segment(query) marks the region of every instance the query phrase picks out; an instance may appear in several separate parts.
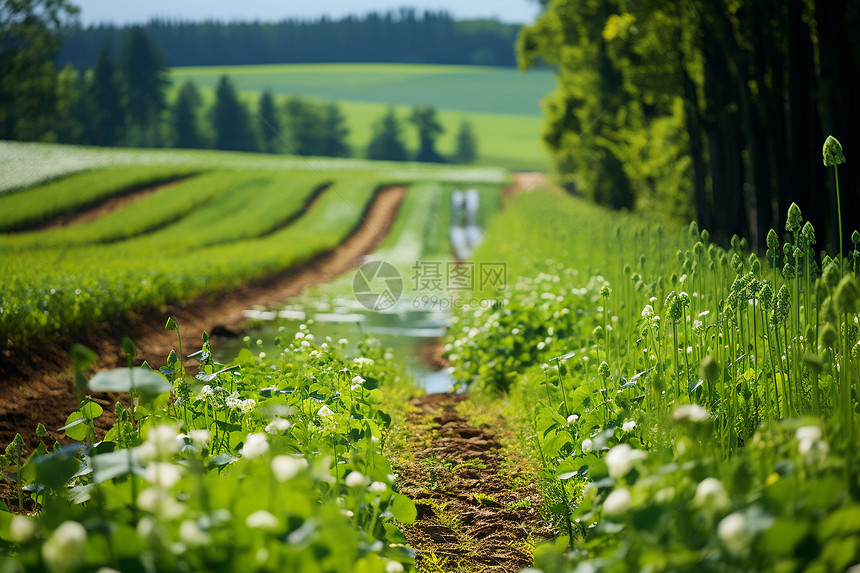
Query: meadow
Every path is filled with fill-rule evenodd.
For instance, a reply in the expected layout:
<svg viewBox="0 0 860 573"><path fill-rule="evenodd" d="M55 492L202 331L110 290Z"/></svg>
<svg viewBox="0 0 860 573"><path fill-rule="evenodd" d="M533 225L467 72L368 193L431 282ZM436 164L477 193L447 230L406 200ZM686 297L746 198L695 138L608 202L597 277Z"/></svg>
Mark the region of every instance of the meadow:
<svg viewBox="0 0 860 573"><path fill-rule="evenodd" d="M443 155L453 153L457 131L462 120L467 119L473 123L479 144L479 164L526 170L547 168L546 155L540 144L542 117L539 102L554 86L554 76L547 70L525 72L495 67L377 64L295 64L286 65L173 68L170 75L175 89L186 81L193 81L199 87L206 103L214 99L213 90L221 75L228 74L242 92L245 103L255 109L259 94L269 88L279 101L293 95L337 102L345 115L350 132L349 143L356 150L364 149L371 136L373 123L383 115L388 106L393 106L404 121L413 105L431 105L437 108L445 132L440 138L438 148ZM417 135L408 127L405 132L410 148L417 148Z"/></svg>

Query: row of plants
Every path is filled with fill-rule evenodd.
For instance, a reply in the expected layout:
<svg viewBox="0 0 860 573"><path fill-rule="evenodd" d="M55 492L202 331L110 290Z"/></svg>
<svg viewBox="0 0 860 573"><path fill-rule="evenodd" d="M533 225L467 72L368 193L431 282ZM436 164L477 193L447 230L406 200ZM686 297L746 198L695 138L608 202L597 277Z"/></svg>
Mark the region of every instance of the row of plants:
<svg viewBox="0 0 860 573"><path fill-rule="evenodd" d="M395 573L410 568L415 558L398 526L413 521L417 512L410 499L396 492L396 478L383 452L392 418L383 404L385 395L406 397L411 390L376 340L367 339L359 345L359 357L344 356L346 341L316 340L305 324L294 337L278 341L279 353L272 357L256 350L252 340L230 365L215 362L205 333L199 350L190 355L200 364L194 376L182 366L182 339L158 371L131 365L136 352L130 339L123 344L130 368L99 372L88 381L85 374L96 356L80 345L72 351L80 408L72 413L62 429L70 440L47 449L43 442L26 458L19 435L1 459L4 477L17 487L20 502L15 513L0 506L0 565L3 569L70 573L85 570L153 571L280 570ZM87 392L130 397L115 402L116 423L98 440L94 421L104 410ZM23 513L24 497L32 498L37 511ZM171 318L166 328L179 331Z"/></svg>
<svg viewBox="0 0 860 573"><path fill-rule="evenodd" d="M0 231L10 231L49 222L52 218L83 208L131 189L142 188L189 175L197 170L193 166L171 165L154 165L150 166L134 166L114 167L75 174L45 183L37 187L24 190L5 190L0 196Z"/></svg>
<svg viewBox="0 0 860 573"><path fill-rule="evenodd" d="M714 571L836 571L860 563L860 466L857 462L860 367L860 289L857 278L860 236L854 233L854 248L834 257L815 253L816 235L795 204L786 215L785 231L771 231L764 258L752 253L745 241L735 236L727 250L715 244L698 226L649 233L646 221L621 216L621 221L569 197L542 192L523 196L493 224L477 259L509 261L509 276L531 277L512 283L493 307L460 313L446 352L463 384L486 394L507 394L526 447L539 462L546 493L545 514L556 521L560 538L536 552L536 566L545 571L709 570Z"/></svg>
<svg viewBox="0 0 860 573"><path fill-rule="evenodd" d="M180 239L183 247L204 245L220 239L230 240L237 231L212 222L225 213L231 213L234 221L241 217L241 223L249 223L240 230L252 236L267 231L267 223L273 226L300 211L307 197L318 184L319 180L306 174L264 173L250 174L246 171L219 170L194 176L145 196L129 204L91 220L61 227L20 233L0 235L0 246L7 252L121 242L137 238L149 242L159 241L169 246ZM265 206L254 213L261 221L243 214L242 209L259 203ZM207 241L203 233L215 234L214 238Z"/></svg>
<svg viewBox="0 0 860 573"><path fill-rule="evenodd" d="M0 280L0 338L6 346L18 346L28 342L121 316L128 312L188 300L204 292L215 292L238 287L249 280L287 268L337 246L361 223L362 213L381 184L375 175L364 173L337 180L319 199L315 207L293 223L281 228L273 224L271 213L280 211L285 218L297 214L314 188L306 175L298 177L298 192L290 192L291 198L277 201L283 191L281 184L291 185L288 175L261 187L261 205L268 208L269 214L260 214L247 189L223 187L225 203L214 200L189 216L190 226L180 219L181 232L167 228L126 241L106 244L58 246L9 252L3 259L3 274ZM243 179L259 182L250 171ZM161 204L161 212L169 212L170 205Z"/></svg>

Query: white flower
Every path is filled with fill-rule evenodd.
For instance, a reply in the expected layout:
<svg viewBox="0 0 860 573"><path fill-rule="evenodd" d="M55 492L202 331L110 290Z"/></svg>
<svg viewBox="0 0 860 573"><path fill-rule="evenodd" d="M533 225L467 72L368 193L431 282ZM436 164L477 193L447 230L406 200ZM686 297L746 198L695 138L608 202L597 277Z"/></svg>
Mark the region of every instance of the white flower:
<svg viewBox="0 0 860 573"><path fill-rule="evenodd" d="M571 414L567 419L567 424L574 424L579 418L579 416L575 414Z"/></svg>
<svg viewBox="0 0 860 573"><path fill-rule="evenodd" d="M654 311L652 305L648 304L643 309L641 313L642 318L649 318L653 316L654 315Z"/></svg>
<svg viewBox="0 0 860 573"><path fill-rule="evenodd" d="M314 335L309 333L305 336L306 341L307 340L313 342L315 339Z"/></svg>
<svg viewBox="0 0 860 573"><path fill-rule="evenodd" d="M279 524L278 519L271 513L266 510L259 510L246 517L246 524L249 528L253 528L271 531L277 528Z"/></svg>
<svg viewBox="0 0 860 573"><path fill-rule="evenodd" d="M252 433L247 436L243 447L240 453L245 457L250 459L261 456L267 452L269 448L265 433Z"/></svg>
<svg viewBox="0 0 860 573"><path fill-rule="evenodd" d="M620 488L611 492L607 497L603 505L604 512L608 515L612 515L617 516L626 513L632 501L632 496L628 489L624 488Z"/></svg>
<svg viewBox="0 0 860 573"><path fill-rule="evenodd" d="M195 521L191 520L186 520L182 522L179 531L179 536L182 541L190 547L198 547L207 545L211 543L211 538L209 534L201 529Z"/></svg>
<svg viewBox="0 0 860 573"><path fill-rule="evenodd" d="M698 484L693 501L696 506L708 512L717 512L725 510L729 508L731 504L725 489L720 480L712 477L707 477Z"/></svg>
<svg viewBox="0 0 860 573"><path fill-rule="evenodd" d="M730 553L737 555L744 553L750 541L750 536L747 521L744 515L736 512L729 515L722 519L718 525L717 532L719 539Z"/></svg>
<svg viewBox="0 0 860 573"><path fill-rule="evenodd" d="M591 439L587 438L582 442L582 452L583 454L591 452L593 448L593 443Z"/></svg>
<svg viewBox="0 0 860 573"><path fill-rule="evenodd" d="M631 431L636 427L636 422L632 420L625 422L622 426L622 430L626 432Z"/></svg>
<svg viewBox="0 0 860 573"><path fill-rule="evenodd" d="M676 407L673 413L673 420L680 422L685 422L698 423L707 420L709 415L706 409L697 404L686 404Z"/></svg>
<svg viewBox="0 0 860 573"><path fill-rule="evenodd" d="M310 347L310 342L306 340L302 340L301 345L301 346L305 348Z"/></svg>
<svg viewBox="0 0 860 573"><path fill-rule="evenodd" d="M209 429L197 429L189 431L189 436L193 442L202 443L207 443L210 439L211 435Z"/></svg>
<svg viewBox="0 0 860 573"><path fill-rule="evenodd" d="M368 491L372 493L383 493L388 489L385 483L378 481L373 481L368 488Z"/></svg>
<svg viewBox="0 0 860 573"><path fill-rule="evenodd" d="M291 425L289 421L281 418L276 418L265 427L265 432L272 435L278 434L288 429Z"/></svg>
<svg viewBox="0 0 860 573"><path fill-rule="evenodd" d="M239 406L240 409L243 414L246 414L253 410L256 406L256 400L248 398L242 401Z"/></svg>
<svg viewBox="0 0 860 573"><path fill-rule="evenodd" d="M317 414L318 416L325 417L334 415L334 413L327 405L323 405L318 411Z"/></svg>
<svg viewBox="0 0 860 573"><path fill-rule="evenodd" d="M33 538L37 531L37 524L35 519L18 514L17 514L12 517L10 524L10 536L12 540L17 543L23 543Z"/></svg>
<svg viewBox="0 0 860 573"><path fill-rule="evenodd" d="M804 426L797 429L795 434L795 438L799 443L810 442L814 442L821 439L822 434L821 429L817 426Z"/></svg>
<svg viewBox="0 0 860 573"><path fill-rule="evenodd" d="M343 338L342 338L338 340L338 344L341 345L346 345L350 342L347 339Z"/></svg>
<svg viewBox="0 0 860 573"><path fill-rule="evenodd" d="M345 483L347 487L361 487L366 486L369 480L366 476L356 471L354 471L345 477Z"/></svg>
<svg viewBox="0 0 860 573"><path fill-rule="evenodd" d="M354 363L355 363L362 366L367 366L372 365L374 364L374 360L370 358L362 357L358 357L354 359Z"/></svg>
<svg viewBox="0 0 860 573"><path fill-rule="evenodd" d="M159 425L149 429L146 442L138 449L138 456L141 460L146 461L169 458L179 450L182 444L179 443L179 434L175 427L167 425Z"/></svg>
<svg viewBox="0 0 860 573"><path fill-rule="evenodd" d="M401 573L405 570L401 563L394 561L387 561L385 568L385 573Z"/></svg>
<svg viewBox="0 0 860 573"><path fill-rule="evenodd" d="M204 385L197 396L197 400L204 401L208 401L209 398L214 397L214 391L210 385Z"/></svg>
<svg viewBox="0 0 860 573"><path fill-rule="evenodd" d="M85 528L79 523L72 521L65 521L58 527L47 541L42 545L42 555L48 570L54 573L71 573L79 569L85 564L87 535Z"/></svg>
<svg viewBox="0 0 860 573"><path fill-rule="evenodd" d="M297 475L300 471L308 466L307 460L303 458L298 458L293 456L279 455L273 458L271 466L272 471L277 481L281 482L285 482Z"/></svg>
<svg viewBox="0 0 860 573"><path fill-rule="evenodd" d="M609 471L610 476L615 479L619 479L628 473L633 467L638 462L645 459L648 455L644 451L631 448L628 444L620 444L610 450L605 457L605 461Z"/></svg>
<svg viewBox="0 0 860 573"><path fill-rule="evenodd" d="M663 504L671 502L674 497L675 493L675 489L672 487L666 487L657 491L654 496L655 500L659 503Z"/></svg>
<svg viewBox="0 0 860 573"><path fill-rule="evenodd" d="M360 375L356 375L351 381L354 385L359 385L363 384L366 380L362 377Z"/></svg>
<svg viewBox="0 0 860 573"><path fill-rule="evenodd" d="M177 517L182 514L184 510L181 504L171 495L159 488L153 487L142 491L138 496L137 503L140 508L153 513L164 519L171 519Z"/></svg>
<svg viewBox="0 0 860 573"><path fill-rule="evenodd" d="M180 466L167 462L154 462L147 465L144 471L144 478L152 484L165 488L171 488L181 477L182 469Z"/></svg>
<svg viewBox="0 0 860 573"><path fill-rule="evenodd" d="M300 340L298 339L303 339L305 335L301 332L296 332L295 337L295 339Z"/></svg>

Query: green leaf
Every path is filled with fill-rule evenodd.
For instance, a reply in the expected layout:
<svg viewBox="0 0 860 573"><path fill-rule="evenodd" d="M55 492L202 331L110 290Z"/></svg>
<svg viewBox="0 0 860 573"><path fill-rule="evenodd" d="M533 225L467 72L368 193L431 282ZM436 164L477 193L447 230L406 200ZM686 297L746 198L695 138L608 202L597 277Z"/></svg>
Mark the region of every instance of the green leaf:
<svg viewBox="0 0 860 573"><path fill-rule="evenodd" d="M391 511L397 521L405 525L411 524L417 518L417 509L411 500L407 497L401 494L395 494L391 507Z"/></svg>
<svg viewBox="0 0 860 573"><path fill-rule="evenodd" d="M73 411L66 420L66 424L57 431L64 431L68 437L74 440L81 441L86 440L90 433L90 430L87 424L90 421L79 411Z"/></svg>
<svg viewBox="0 0 860 573"><path fill-rule="evenodd" d="M133 341L128 336L124 336L122 342L122 348L123 352L127 357L132 358L137 355L137 350L135 345Z"/></svg>
<svg viewBox="0 0 860 573"><path fill-rule="evenodd" d="M145 396L153 397L159 394L171 391L172 387L161 374L141 368L119 368L110 370L104 370L97 373L89 382L90 389L95 392L129 392L133 390Z"/></svg>
<svg viewBox="0 0 860 573"><path fill-rule="evenodd" d="M800 521L791 521L780 519L775 522L768 530L764 532L761 538L762 546L766 552L776 557L787 556L792 555L796 546L806 535L809 528L808 524Z"/></svg>
<svg viewBox="0 0 860 573"><path fill-rule="evenodd" d="M174 331L178 330L178 326L173 317L169 317L167 321L165 326L165 330L169 330Z"/></svg>
<svg viewBox="0 0 860 573"><path fill-rule="evenodd" d="M103 408L98 404L92 401L89 401L81 406L80 411L84 417L90 420L94 420L103 414Z"/></svg>
<svg viewBox="0 0 860 573"><path fill-rule="evenodd" d="M49 489L59 490L65 487L70 479L78 472L82 464L70 451L62 451L57 453L40 456L31 461L24 469L22 473L28 481L42 485Z"/></svg>

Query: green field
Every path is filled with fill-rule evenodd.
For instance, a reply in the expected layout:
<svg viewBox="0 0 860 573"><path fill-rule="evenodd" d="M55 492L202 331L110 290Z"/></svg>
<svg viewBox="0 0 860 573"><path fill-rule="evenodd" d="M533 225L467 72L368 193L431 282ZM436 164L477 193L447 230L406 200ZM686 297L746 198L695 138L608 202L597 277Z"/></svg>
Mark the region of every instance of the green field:
<svg viewBox="0 0 860 573"><path fill-rule="evenodd" d="M283 270L336 247L357 227L376 189L390 184L414 184L416 194L433 192L417 183L499 186L505 180L502 170L346 160L322 161L241 153L109 150L30 144L0 144L0 162L10 166L8 180L21 184L59 177L42 184L0 194L0 230L11 230L74 214L104 200L182 177L178 183L93 220L62 228L0 233L0 248L4 253L0 270L0 340L5 345L17 346L93 324L107 318L232 289L253 278ZM312 212L303 212L311 194L327 186Z"/></svg>
<svg viewBox="0 0 860 573"><path fill-rule="evenodd" d="M540 144L542 117L539 102L554 88L554 75L546 70L520 72L507 68L463 66L398 65L394 64L321 64L316 65L287 65L174 68L170 74L175 88L189 79L202 89L206 102L211 101L213 89L221 75L228 74L244 94L246 103L255 107L258 94L269 88L276 96L294 95L339 102L346 116L351 133L349 141L354 149L363 150L370 138L372 125L391 104L404 119L414 105L434 105L447 132L439 140L439 151L445 154L453 153L456 132L462 119L470 120L475 128L479 144L479 163L517 169L546 169L547 157ZM417 146L417 135L407 128L410 146Z"/></svg>

